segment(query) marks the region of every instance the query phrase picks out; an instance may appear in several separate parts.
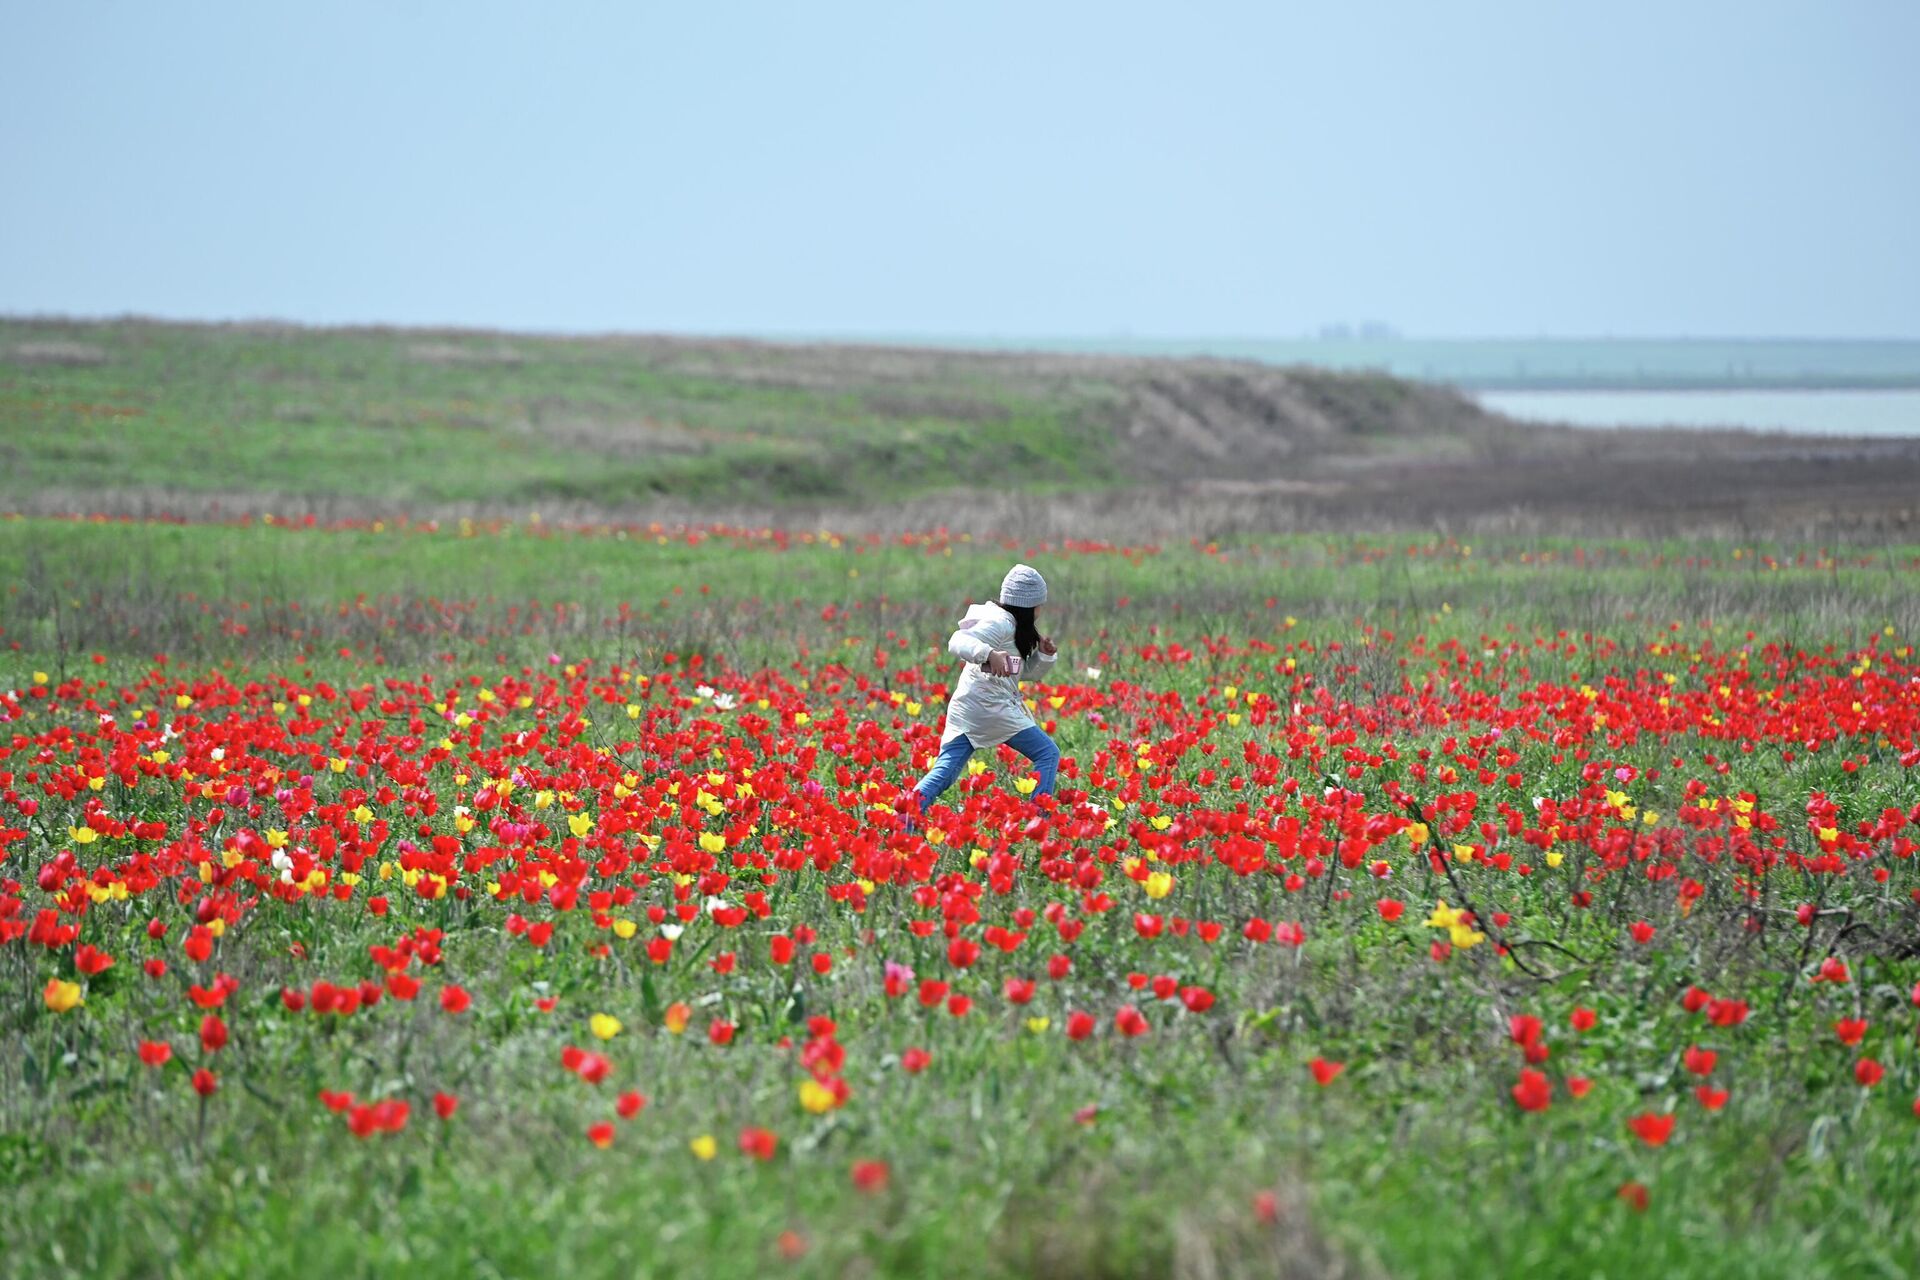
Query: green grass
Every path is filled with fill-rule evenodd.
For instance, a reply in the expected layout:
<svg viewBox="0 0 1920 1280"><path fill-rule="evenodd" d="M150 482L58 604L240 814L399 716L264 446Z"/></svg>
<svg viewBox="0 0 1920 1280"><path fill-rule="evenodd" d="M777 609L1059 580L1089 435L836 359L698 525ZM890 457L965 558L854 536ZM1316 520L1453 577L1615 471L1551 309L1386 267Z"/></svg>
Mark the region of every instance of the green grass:
<svg viewBox="0 0 1920 1280"><path fill-rule="evenodd" d="M495 533L344 530L327 532L276 527L74 522L0 519L0 625L24 648L203 655L281 655L359 630L340 611L356 602L442 601L464 607L477 627L504 627L509 608L566 605L566 621L545 620L538 630L578 644L597 631L691 644L748 663L778 660L779 648L764 641L902 629L921 639L994 590L1008 556L1047 560L1049 547L956 540L925 545L853 538L782 549L711 536L693 546L676 531L572 534L526 523ZM1083 637L1159 624L1186 639L1268 625L1285 616L1346 627L1361 619L1396 630L1502 634L1511 627L1567 628L1577 640L1619 625L1708 624L1722 638L1753 627L1794 646L1860 641L1884 626L1920 632L1920 604L1909 586L1920 547L1820 548L1506 538L1480 541L1290 535L1244 537L1208 555L1183 547L1064 556L1049 572L1060 583L1051 615L1064 635ZM392 632L384 647L396 657L418 654L432 637ZM217 626L223 618L249 622L253 633L243 644ZM832 627L821 627L823 605L852 611Z"/></svg>
<svg viewBox="0 0 1920 1280"><path fill-rule="evenodd" d="M1108 451L1099 449L1099 390L1008 391L966 371L897 388L854 373L815 386L818 374L788 372L779 357L718 359L710 372L689 371L656 347L611 341L367 331L276 331L135 324L85 325L0 319L0 501L52 487L71 493L152 488L405 504L578 502L608 507L663 497L699 500L750 493L795 501L913 495L965 486L1100 487L1118 476ZM85 352L77 363L31 360L18 354L62 343Z"/></svg>

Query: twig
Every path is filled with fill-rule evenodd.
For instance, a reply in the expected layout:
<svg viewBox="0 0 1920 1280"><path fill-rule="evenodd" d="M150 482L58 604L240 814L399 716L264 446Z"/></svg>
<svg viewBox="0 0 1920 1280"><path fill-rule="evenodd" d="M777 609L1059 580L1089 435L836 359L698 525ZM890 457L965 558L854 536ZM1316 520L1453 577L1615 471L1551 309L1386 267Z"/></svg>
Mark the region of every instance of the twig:
<svg viewBox="0 0 1920 1280"><path fill-rule="evenodd" d="M1489 916L1483 914L1473 902L1464 884L1456 875L1450 862L1430 853L1429 863L1436 860L1440 862L1443 873L1462 905L1473 917L1477 925L1491 936L1497 948L1524 973L1537 981L1549 982L1561 975L1551 978L1530 967L1518 956ZM1404 802L1417 821L1431 829L1437 829L1437 820L1430 820L1423 812L1417 800L1409 796Z"/></svg>

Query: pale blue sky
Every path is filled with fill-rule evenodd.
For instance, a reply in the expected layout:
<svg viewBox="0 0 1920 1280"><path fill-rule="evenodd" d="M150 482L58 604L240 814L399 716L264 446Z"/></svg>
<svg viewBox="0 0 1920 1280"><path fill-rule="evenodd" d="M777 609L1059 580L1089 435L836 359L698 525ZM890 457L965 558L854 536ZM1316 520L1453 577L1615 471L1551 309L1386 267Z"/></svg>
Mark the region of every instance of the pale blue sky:
<svg viewBox="0 0 1920 1280"><path fill-rule="evenodd" d="M333 3L0 0L0 311L434 323L543 329L992 335L1294 336L1327 322L1380 319L1422 336L1681 335L1920 336L1920 7L1914 0L1242 4L817 4Z"/></svg>

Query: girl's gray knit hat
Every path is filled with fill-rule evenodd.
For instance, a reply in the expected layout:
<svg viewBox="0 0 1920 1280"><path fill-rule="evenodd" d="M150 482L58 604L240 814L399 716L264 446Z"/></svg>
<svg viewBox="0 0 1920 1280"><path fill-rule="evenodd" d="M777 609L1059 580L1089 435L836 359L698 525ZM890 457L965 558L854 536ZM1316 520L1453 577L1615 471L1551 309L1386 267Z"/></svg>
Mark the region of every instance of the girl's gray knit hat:
<svg viewBox="0 0 1920 1280"><path fill-rule="evenodd" d="M1003 605L1036 606L1046 603L1048 596L1047 584L1039 572L1027 564L1021 563L1009 570L1002 582L998 601Z"/></svg>

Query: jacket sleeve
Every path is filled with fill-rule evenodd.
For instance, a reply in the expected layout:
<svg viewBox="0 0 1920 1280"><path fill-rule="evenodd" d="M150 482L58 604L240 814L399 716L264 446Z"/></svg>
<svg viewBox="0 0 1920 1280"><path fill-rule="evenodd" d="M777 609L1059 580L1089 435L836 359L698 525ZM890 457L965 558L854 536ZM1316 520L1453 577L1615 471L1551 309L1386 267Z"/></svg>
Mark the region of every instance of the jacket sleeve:
<svg viewBox="0 0 1920 1280"><path fill-rule="evenodd" d="M976 631L963 629L954 631L950 639L948 648L951 654L969 663L978 664L987 662L994 649L986 638Z"/></svg>
<svg viewBox="0 0 1920 1280"><path fill-rule="evenodd" d="M1047 654L1037 650L1026 662L1022 675L1026 675L1028 671L1032 671L1036 675L1050 671L1058 656L1057 652L1053 654Z"/></svg>

